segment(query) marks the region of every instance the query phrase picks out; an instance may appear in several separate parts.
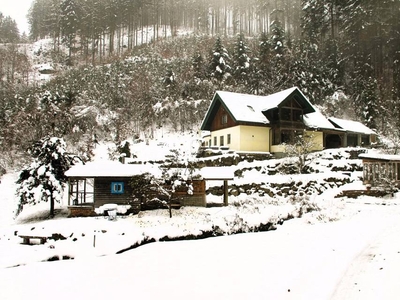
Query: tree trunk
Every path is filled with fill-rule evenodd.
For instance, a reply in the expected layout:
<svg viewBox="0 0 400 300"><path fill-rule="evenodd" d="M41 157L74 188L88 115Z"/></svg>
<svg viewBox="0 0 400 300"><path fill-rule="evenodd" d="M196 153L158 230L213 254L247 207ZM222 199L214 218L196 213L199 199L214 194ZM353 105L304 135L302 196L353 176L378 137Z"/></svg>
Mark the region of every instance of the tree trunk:
<svg viewBox="0 0 400 300"><path fill-rule="evenodd" d="M50 213L49 217L52 218L54 217L55 213L55 202L53 197L51 197L50 200Z"/></svg>

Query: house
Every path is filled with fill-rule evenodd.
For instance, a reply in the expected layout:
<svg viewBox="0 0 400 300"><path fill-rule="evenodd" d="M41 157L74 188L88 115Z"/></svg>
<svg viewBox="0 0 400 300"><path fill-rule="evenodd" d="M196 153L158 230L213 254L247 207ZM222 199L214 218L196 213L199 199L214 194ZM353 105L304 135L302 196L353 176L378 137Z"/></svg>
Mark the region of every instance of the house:
<svg viewBox="0 0 400 300"><path fill-rule="evenodd" d="M323 116L296 86L268 96L261 96L220 91L216 92L201 125L201 130L210 132L203 139L203 147L225 147L232 150L248 152L256 151L263 152L270 152L276 154L281 154L285 152L284 144L293 143L295 136L305 133L313 139L314 150L321 150L327 148L368 145L375 141L375 132L358 122L351 122L334 118L329 119Z"/></svg>
<svg viewBox="0 0 400 300"><path fill-rule="evenodd" d="M133 211L139 211L141 207L139 203L133 198L133 190L130 184L131 177L145 173L150 173L157 177L161 177L161 170L157 167L147 164L124 164L114 161L98 161L96 162L90 162L84 165L76 165L66 172L68 179L68 206L71 216L86 216L95 215L96 209L112 204L123 206ZM192 180L192 185L193 189L190 195L184 190L177 189L175 196L180 201L180 205L195 206L206 206L205 193L205 184L204 180Z"/></svg>

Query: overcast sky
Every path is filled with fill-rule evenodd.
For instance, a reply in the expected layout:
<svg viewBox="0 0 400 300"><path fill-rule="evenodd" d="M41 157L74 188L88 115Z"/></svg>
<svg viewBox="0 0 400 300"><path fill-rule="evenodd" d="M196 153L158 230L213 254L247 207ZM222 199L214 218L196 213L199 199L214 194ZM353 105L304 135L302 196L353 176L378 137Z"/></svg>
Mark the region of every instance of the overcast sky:
<svg viewBox="0 0 400 300"><path fill-rule="evenodd" d="M9 16L17 22L20 33L27 32L25 33L29 34L29 26L28 24L26 15L27 15L30 7L33 0L0 0L0 12L2 12L4 16Z"/></svg>

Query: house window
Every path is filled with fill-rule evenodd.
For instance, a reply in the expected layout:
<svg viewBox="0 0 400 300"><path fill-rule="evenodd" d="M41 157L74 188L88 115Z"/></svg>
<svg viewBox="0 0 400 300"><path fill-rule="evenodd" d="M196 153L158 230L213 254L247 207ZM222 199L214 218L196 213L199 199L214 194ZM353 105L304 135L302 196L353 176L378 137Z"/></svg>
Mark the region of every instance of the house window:
<svg viewBox="0 0 400 300"><path fill-rule="evenodd" d="M370 140L368 135L363 135L361 139L362 141L362 145L365 146L370 145Z"/></svg>
<svg viewBox="0 0 400 300"><path fill-rule="evenodd" d="M221 120L221 124L227 124L228 120L228 118L227 114L223 114Z"/></svg>
<svg viewBox="0 0 400 300"><path fill-rule="evenodd" d="M284 129L275 128L272 132L273 135L272 138L273 145L277 145L285 143L286 144L291 144L295 143L298 139L298 138L302 138L303 132L302 130L294 130Z"/></svg>
<svg viewBox="0 0 400 300"><path fill-rule="evenodd" d="M220 136L220 146L224 146L224 136Z"/></svg>
<svg viewBox="0 0 400 300"><path fill-rule="evenodd" d="M281 143L283 143L290 144L293 140L292 135L293 137L293 132L289 130L281 130Z"/></svg>
<svg viewBox="0 0 400 300"><path fill-rule="evenodd" d="M217 137L214 137L214 146L217 146Z"/></svg>
<svg viewBox="0 0 400 300"><path fill-rule="evenodd" d="M227 143L228 145L231 144L231 134L227 134Z"/></svg>
<svg viewBox="0 0 400 300"><path fill-rule="evenodd" d="M293 112L293 121L301 121L302 119L302 114L303 114L302 110L294 109Z"/></svg>
<svg viewBox="0 0 400 300"><path fill-rule="evenodd" d="M124 182L112 182L111 185L111 194L123 194L124 192Z"/></svg>
<svg viewBox="0 0 400 300"><path fill-rule="evenodd" d="M281 111L281 120L290 121L291 121L291 110L288 108L282 108Z"/></svg>

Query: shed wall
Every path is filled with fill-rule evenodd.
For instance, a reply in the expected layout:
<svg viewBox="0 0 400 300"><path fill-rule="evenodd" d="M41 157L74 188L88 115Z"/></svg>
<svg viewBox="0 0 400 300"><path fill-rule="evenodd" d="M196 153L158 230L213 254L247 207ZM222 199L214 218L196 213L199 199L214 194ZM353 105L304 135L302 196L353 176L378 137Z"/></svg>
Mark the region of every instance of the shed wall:
<svg viewBox="0 0 400 300"><path fill-rule="evenodd" d="M126 205L133 201L132 194L133 190L130 184L130 178L94 178L94 207L97 208L105 204L114 203L120 205ZM124 192L121 194L111 194L111 182L124 182Z"/></svg>

